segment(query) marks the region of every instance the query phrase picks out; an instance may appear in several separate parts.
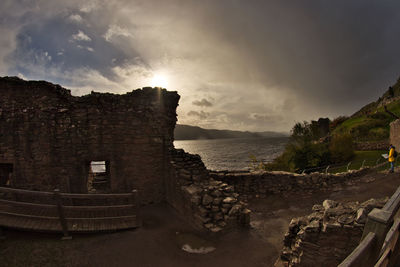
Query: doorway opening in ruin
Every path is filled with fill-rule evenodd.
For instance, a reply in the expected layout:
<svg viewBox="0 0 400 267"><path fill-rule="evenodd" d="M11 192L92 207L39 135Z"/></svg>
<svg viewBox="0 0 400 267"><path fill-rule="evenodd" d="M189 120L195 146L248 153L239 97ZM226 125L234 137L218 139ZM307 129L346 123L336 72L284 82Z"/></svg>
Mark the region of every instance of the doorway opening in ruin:
<svg viewBox="0 0 400 267"><path fill-rule="evenodd" d="M13 164L7 163L0 163L0 186L9 186L11 185L11 181L13 169Z"/></svg>
<svg viewBox="0 0 400 267"><path fill-rule="evenodd" d="M90 193L108 193L110 190L110 180L109 161L90 161L89 166L88 180L87 185L89 194Z"/></svg>

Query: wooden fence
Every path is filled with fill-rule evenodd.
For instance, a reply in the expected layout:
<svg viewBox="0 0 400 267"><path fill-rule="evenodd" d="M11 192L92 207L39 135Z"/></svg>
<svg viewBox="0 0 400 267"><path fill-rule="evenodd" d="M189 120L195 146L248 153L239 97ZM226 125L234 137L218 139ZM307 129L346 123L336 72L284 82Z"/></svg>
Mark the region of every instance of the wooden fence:
<svg viewBox="0 0 400 267"><path fill-rule="evenodd" d="M141 226L140 205L140 201L137 190L133 190L131 193L113 194L82 194L62 193L57 189L53 192L33 191L4 187L0 187L0 226L26 230L53 232L62 232L65 238L68 238L70 232L90 232L109 231L133 228Z"/></svg>
<svg viewBox="0 0 400 267"><path fill-rule="evenodd" d="M389 266L398 266L398 264L400 251L399 232L400 219L398 215L400 207L400 187L399 187L382 209L373 209L368 215L368 217L360 244L356 248L338 267L365 267L374 266L378 267Z"/></svg>

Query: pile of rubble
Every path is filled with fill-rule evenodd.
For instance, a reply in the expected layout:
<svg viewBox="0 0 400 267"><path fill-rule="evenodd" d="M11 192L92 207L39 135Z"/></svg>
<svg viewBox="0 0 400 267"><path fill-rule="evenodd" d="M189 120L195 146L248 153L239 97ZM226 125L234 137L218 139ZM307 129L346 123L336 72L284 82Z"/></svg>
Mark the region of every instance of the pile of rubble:
<svg viewBox="0 0 400 267"><path fill-rule="evenodd" d="M239 194L235 193L233 188L234 187L222 182L211 179L197 184L192 184L188 186L182 186L182 189L187 199L189 199L195 211L195 218L206 228L213 232L219 232L227 226L231 226L237 223L244 225L248 225L250 221L250 210L246 209L246 203L239 200Z"/></svg>
<svg viewBox="0 0 400 267"><path fill-rule="evenodd" d="M241 200L239 194L234 191L234 186L210 178L208 171L205 167L199 155L193 155L185 152L181 149L176 149L171 152L171 158L173 183L169 186L172 193L167 195L170 203L193 223L201 229L206 229L212 232L218 232L239 225L247 226L250 222L250 210L246 209L247 204Z"/></svg>
<svg viewBox="0 0 400 267"><path fill-rule="evenodd" d="M361 204L357 202L341 203L331 200L325 200L322 205L314 205L312 209L313 213L307 216L292 219L289 226L289 230L286 234L284 240L284 247L281 253L280 260L287 266L336 266L346 258L354 249L359 244L368 213L374 208L382 208L389 198L376 200L371 199Z"/></svg>

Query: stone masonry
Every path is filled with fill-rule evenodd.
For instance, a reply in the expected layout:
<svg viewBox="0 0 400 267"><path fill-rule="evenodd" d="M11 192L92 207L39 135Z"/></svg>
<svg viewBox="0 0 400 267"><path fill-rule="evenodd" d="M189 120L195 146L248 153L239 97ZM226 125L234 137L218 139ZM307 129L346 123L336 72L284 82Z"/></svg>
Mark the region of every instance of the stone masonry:
<svg viewBox="0 0 400 267"><path fill-rule="evenodd" d="M284 194L292 192L310 192L332 188L332 186L351 183L356 178L364 175L371 170L368 168L364 168L356 171L351 171L337 174L323 173L299 174L279 171L265 172L267 171L251 172L238 172L232 171L210 172L210 176L215 180L221 181L233 186L235 191L240 194L243 198L249 198L258 197L262 198L272 194Z"/></svg>
<svg viewBox="0 0 400 267"><path fill-rule="evenodd" d="M355 150L367 151L376 150L388 150L389 146L389 142L387 141L379 141L377 142L357 142L353 145L355 145Z"/></svg>
<svg viewBox="0 0 400 267"><path fill-rule="evenodd" d="M143 203L159 202L165 200L164 176L169 165L168 151L173 147L173 132L176 121L176 109L180 96L175 92L169 92L160 88L145 88L132 91L122 95L95 93L79 97L71 95L70 91L56 85L42 81L25 81L15 77L2 77L0 82L0 179L3 185L7 183L11 186L25 189L50 191L57 187L63 192L87 193L87 180L91 161L105 161L109 178L109 192L128 192L134 188L140 190Z"/></svg>
<svg viewBox="0 0 400 267"><path fill-rule="evenodd" d="M217 181L209 177L209 172L205 167L199 156L189 154L180 149L171 151L171 163L173 167L167 181L166 189L167 201L177 210L183 213L188 220L199 229L208 230L215 233L239 226L248 226L250 222L250 211L246 207L246 203L241 200L239 194L234 191L234 187L220 181Z"/></svg>
<svg viewBox="0 0 400 267"><path fill-rule="evenodd" d="M312 209L314 212L307 216L292 219L289 226L289 229L284 238L284 246L280 258L274 266L323 266L330 267L336 266L346 258L354 249L359 244L368 213L374 208L382 208L389 198L384 199L371 199L362 203L355 202L341 203L331 200L326 200L320 205L314 205Z"/></svg>
<svg viewBox="0 0 400 267"><path fill-rule="evenodd" d="M400 151L400 119L398 119L394 121L390 124L390 143L394 145L395 146L397 151Z"/></svg>

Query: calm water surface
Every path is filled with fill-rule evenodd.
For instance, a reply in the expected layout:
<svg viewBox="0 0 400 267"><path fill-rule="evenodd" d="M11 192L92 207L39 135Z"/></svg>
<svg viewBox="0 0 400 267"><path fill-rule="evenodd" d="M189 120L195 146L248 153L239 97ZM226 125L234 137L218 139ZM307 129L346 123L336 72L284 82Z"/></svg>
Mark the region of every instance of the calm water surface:
<svg viewBox="0 0 400 267"><path fill-rule="evenodd" d="M199 154L208 169L215 170L237 170L248 169L251 165L251 156L255 156L257 160L261 160L264 162L270 162L282 153L289 138L283 137L277 138L245 138L225 139L203 140L180 140L174 142L175 148L182 148L187 152L193 154Z"/></svg>

